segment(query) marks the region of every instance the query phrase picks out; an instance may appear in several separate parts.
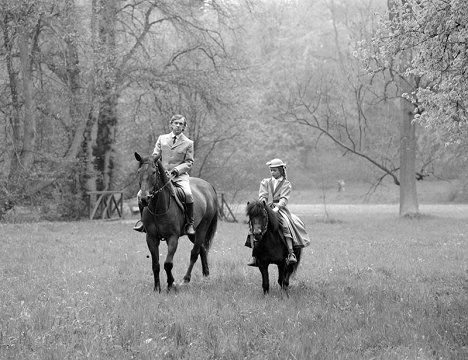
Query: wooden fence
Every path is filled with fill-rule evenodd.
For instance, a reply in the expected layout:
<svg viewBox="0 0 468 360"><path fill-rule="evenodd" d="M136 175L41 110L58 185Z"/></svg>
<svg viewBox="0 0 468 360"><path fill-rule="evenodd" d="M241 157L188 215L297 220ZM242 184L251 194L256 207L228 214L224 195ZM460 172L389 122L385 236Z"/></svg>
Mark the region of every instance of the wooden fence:
<svg viewBox="0 0 468 360"><path fill-rule="evenodd" d="M219 218L222 220L229 222L238 222L232 211L229 206L224 197L224 193L222 193L221 196L219 207Z"/></svg>
<svg viewBox="0 0 468 360"><path fill-rule="evenodd" d="M88 203L89 217L91 220L96 219L103 219L122 218L123 214L123 191L92 191L87 193L89 197ZM226 200L223 192L220 196L219 205L219 218L224 221L231 222L238 222L234 214ZM137 214L139 211L137 206L133 206L131 209L132 214Z"/></svg>
<svg viewBox="0 0 468 360"><path fill-rule="evenodd" d="M89 213L89 217L91 220L96 219L111 219L116 217L121 218L123 214L123 191L92 191L88 192L89 200L88 205Z"/></svg>

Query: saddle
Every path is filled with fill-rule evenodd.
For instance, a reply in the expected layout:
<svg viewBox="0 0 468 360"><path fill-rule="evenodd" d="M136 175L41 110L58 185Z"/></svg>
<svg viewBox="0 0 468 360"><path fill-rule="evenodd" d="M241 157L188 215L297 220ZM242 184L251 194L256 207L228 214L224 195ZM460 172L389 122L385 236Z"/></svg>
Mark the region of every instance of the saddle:
<svg viewBox="0 0 468 360"><path fill-rule="evenodd" d="M185 197L186 199L185 193L182 187L180 187L177 183L173 182L172 183L173 187L172 185L173 193L171 190L172 195L174 198L177 204L184 213L185 214L186 214L185 201Z"/></svg>

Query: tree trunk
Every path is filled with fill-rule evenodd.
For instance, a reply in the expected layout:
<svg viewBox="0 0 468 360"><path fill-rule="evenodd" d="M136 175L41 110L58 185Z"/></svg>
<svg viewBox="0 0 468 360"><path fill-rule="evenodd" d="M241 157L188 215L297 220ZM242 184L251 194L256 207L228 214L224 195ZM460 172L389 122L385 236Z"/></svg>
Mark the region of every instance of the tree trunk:
<svg viewBox="0 0 468 360"><path fill-rule="evenodd" d="M86 111L86 107L91 107L85 101L83 91L85 87L82 82L78 47L72 36L65 37L64 42L66 46L64 54L66 61L66 79L63 79L68 83L70 94L70 117L75 125L74 131L71 143L65 156L67 160L71 160L76 159L80 151L81 144L83 140L87 124ZM67 17L72 18L75 13L74 2L71 0L65 0L67 3L66 11L68 12Z"/></svg>
<svg viewBox="0 0 468 360"><path fill-rule="evenodd" d="M33 95L33 84L31 68L31 63L29 47L29 41L26 29L22 29L18 40L22 79L22 86L24 102L23 129L22 147L20 157L20 172L30 169L32 167L34 160L34 153L36 134L36 129L35 106Z"/></svg>
<svg viewBox="0 0 468 360"><path fill-rule="evenodd" d="M21 120L20 116L21 110L21 106L18 99L18 75L14 68L12 58L13 54L13 40L10 35L9 15L5 14L2 18L3 37L4 43L6 64L9 78L9 85L12 108L9 114L10 124L12 131L12 150L10 156L10 161L9 180L15 179L19 170L20 161L19 160L21 145Z"/></svg>
<svg viewBox="0 0 468 360"><path fill-rule="evenodd" d="M112 188L114 163L114 150L116 134L116 127L117 123L116 108L117 105L116 96L112 94L109 94L101 103L98 118L98 125L96 143L93 153L95 158L95 163L96 169L101 176L97 179L97 190L108 190ZM109 93L114 90L109 89Z"/></svg>
<svg viewBox="0 0 468 360"><path fill-rule="evenodd" d="M396 85L400 96L400 160L400 208L399 212L400 216L413 216L418 214L419 210L416 185L416 170L415 166L416 152L416 136L415 125L413 121L413 115L414 107L409 100L407 100L403 94L410 96L416 87L414 79L411 77L404 78L403 75L411 62L411 49L403 50L397 62L399 69L399 74L395 80ZM388 0L387 4L389 11L389 16L390 20L402 17L401 11L394 0Z"/></svg>
<svg viewBox="0 0 468 360"><path fill-rule="evenodd" d="M99 111L97 122L97 132L96 143L93 149L93 154L95 158L95 168L98 173L98 177L96 186L98 190L108 190L112 188L114 173L114 149L116 136L117 116L117 106L118 96L116 86L116 77L117 67L115 62L116 56L116 36L115 21L117 10L115 2L108 0L102 0L95 3L96 18L96 22L98 34L98 48L102 49L99 58L106 67L100 74L98 81L98 91L100 96Z"/></svg>
<svg viewBox="0 0 468 360"><path fill-rule="evenodd" d="M81 187L89 191L96 191L96 170L94 169L93 152L93 137L93 130L95 126L96 121L92 111L90 111L83 136L83 140L81 144L80 160L81 170L80 177L80 181Z"/></svg>
<svg viewBox="0 0 468 360"><path fill-rule="evenodd" d="M399 212L400 216L412 216L417 215L419 211L416 184L416 170L415 166L416 150L416 137L415 124L413 121L413 114L414 106L407 100L401 97L400 102L401 117L400 140L400 205Z"/></svg>

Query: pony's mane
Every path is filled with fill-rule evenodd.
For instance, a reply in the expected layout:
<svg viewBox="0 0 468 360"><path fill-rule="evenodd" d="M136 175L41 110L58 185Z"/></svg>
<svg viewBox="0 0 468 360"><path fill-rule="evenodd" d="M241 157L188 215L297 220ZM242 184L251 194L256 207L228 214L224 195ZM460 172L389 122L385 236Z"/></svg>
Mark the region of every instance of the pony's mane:
<svg viewBox="0 0 468 360"><path fill-rule="evenodd" d="M269 228L275 231L280 227L278 222L277 215L269 206L258 200L247 203L246 211L246 215L250 218L263 216L264 209L267 211L269 223Z"/></svg>

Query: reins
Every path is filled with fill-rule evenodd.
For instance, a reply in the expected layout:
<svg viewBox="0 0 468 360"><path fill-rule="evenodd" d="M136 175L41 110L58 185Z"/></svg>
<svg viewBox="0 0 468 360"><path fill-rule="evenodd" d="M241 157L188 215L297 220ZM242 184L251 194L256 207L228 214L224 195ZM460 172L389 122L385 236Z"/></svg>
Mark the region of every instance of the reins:
<svg viewBox="0 0 468 360"><path fill-rule="evenodd" d="M172 177L168 179L168 180L163 186L156 190L153 190L148 197L151 199L152 198L163 190L166 186L170 184L170 183L174 178L175 176Z"/></svg>
<svg viewBox="0 0 468 360"><path fill-rule="evenodd" d="M150 202L156 195L164 190L171 182L175 177L176 176L171 176L173 177L169 177L168 181L161 186L160 188L156 189L155 190L156 184L153 187L152 191L148 196ZM156 213L151 210L149 206L147 207L149 212L154 216L163 215L167 213L170 207L171 203L171 197L173 196L169 196L169 200L168 205L165 211L160 213ZM156 164L156 170L158 179L161 179L161 175L158 167ZM147 163L145 164L149 165L151 164Z"/></svg>

